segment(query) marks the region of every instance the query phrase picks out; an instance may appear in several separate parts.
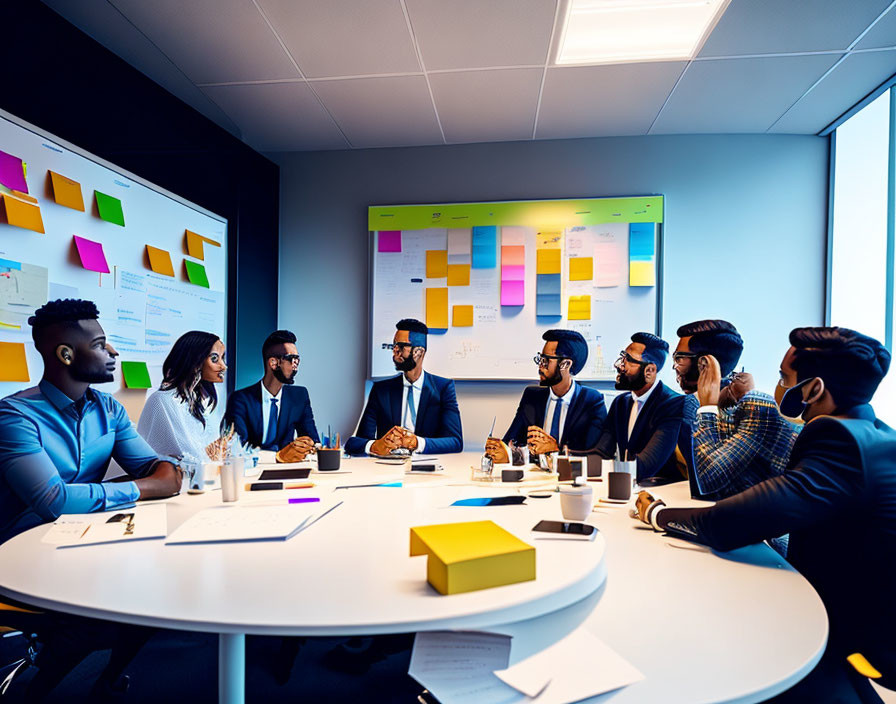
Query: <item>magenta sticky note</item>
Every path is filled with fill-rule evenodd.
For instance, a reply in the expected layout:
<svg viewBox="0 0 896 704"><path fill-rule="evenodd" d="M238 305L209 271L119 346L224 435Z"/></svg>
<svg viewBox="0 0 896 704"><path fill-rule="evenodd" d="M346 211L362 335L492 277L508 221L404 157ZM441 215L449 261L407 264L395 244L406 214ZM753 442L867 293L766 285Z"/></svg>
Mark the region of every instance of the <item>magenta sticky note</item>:
<svg viewBox="0 0 896 704"><path fill-rule="evenodd" d="M502 266L501 271L501 275L502 281L522 281L525 277L525 266L517 265L511 265L509 266Z"/></svg>
<svg viewBox="0 0 896 704"><path fill-rule="evenodd" d="M502 281L501 286L501 306L520 306L524 305L524 281Z"/></svg>
<svg viewBox="0 0 896 704"><path fill-rule="evenodd" d="M378 231L378 252L401 252L401 231Z"/></svg>
<svg viewBox="0 0 896 704"><path fill-rule="evenodd" d="M26 193L28 192L22 160L5 152L0 151L0 184L10 189Z"/></svg>
<svg viewBox="0 0 896 704"><path fill-rule="evenodd" d="M82 265L86 269L102 273L111 273L101 243L97 242L75 235L74 240Z"/></svg>

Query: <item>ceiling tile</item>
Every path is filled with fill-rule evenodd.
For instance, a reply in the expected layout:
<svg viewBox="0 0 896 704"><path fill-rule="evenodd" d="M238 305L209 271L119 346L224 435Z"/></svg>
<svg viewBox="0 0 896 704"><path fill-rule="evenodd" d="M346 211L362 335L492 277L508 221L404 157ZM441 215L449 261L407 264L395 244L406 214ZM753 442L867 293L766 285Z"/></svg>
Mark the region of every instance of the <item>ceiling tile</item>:
<svg viewBox="0 0 896 704"><path fill-rule="evenodd" d="M730 56L772 53L844 50L885 10L891 0L800 0L796 2L783 2L779 0L732 0L700 52L700 57Z"/></svg>
<svg viewBox="0 0 896 704"><path fill-rule="evenodd" d="M420 68L405 17L399 0L385 2L363 3L352 0L258 0L261 6L306 77L353 76L371 74L418 72Z"/></svg>
<svg viewBox="0 0 896 704"><path fill-rule="evenodd" d="M877 22L854 48L857 49L864 49L896 46L896 7L893 7Z"/></svg>
<svg viewBox="0 0 896 704"><path fill-rule="evenodd" d="M801 97L816 80L839 59L839 55L826 55L699 61L690 63L652 129L651 134L674 133L729 133L766 131L779 116Z"/></svg>
<svg viewBox="0 0 896 704"><path fill-rule="evenodd" d="M244 140L258 151L292 151L334 149L344 149L348 145L331 118L306 83L275 83L231 86L214 86L202 88L241 128Z"/></svg>
<svg viewBox="0 0 896 704"><path fill-rule="evenodd" d="M778 133L816 134L865 97L896 72L896 50L852 53L827 76L810 92L802 97L769 131Z"/></svg>
<svg viewBox="0 0 896 704"><path fill-rule="evenodd" d="M314 88L355 148L397 146L408 146L443 143L425 79L421 76L404 77L385 77L329 81L314 81Z"/></svg>
<svg viewBox="0 0 896 704"><path fill-rule="evenodd" d="M553 0L452 0L405 0L426 70L529 65L544 65L548 53L556 4Z"/></svg>
<svg viewBox="0 0 896 704"><path fill-rule="evenodd" d="M290 78L300 78L294 66L254 5L245 0L153 0L109 0L193 81L197 84Z"/></svg>
<svg viewBox="0 0 896 704"><path fill-rule="evenodd" d="M434 74L429 77L437 109L447 143L495 141L523 140L532 138L539 89L543 73L543 69L509 69L489 71L476 71Z"/></svg>
<svg viewBox="0 0 896 704"><path fill-rule="evenodd" d="M557 139L596 136L617 136L646 134L655 117L687 64L683 62L663 62L576 67L557 67L549 69L543 89L536 139Z"/></svg>

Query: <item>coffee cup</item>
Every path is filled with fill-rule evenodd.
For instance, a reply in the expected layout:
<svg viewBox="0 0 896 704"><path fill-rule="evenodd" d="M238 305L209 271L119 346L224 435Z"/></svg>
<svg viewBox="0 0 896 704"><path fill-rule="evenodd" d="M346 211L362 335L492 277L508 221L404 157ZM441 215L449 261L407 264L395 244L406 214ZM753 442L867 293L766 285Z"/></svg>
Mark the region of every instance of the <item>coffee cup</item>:
<svg viewBox="0 0 896 704"><path fill-rule="evenodd" d="M521 469L503 469L501 473L501 477L503 482L517 482L522 481L525 472Z"/></svg>
<svg viewBox="0 0 896 704"><path fill-rule="evenodd" d="M229 457L223 463L221 470L221 477L222 499L225 502L232 502L237 501L241 493L244 476L244 458L241 456L237 457Z"/></svg>
<svg viewBox="0 0 896 704"><path fill-rule="evenodd" d="M334 471L339 469L341 465L341 454L342 450L338 448L318 448L316 451L318 471Z"/></svg>
<svg viewBox="0 0 896 704"><path fill-rule="evenodd" d="M564 519L574 521L583 521L590 515L594 503L592 486L585 484L566 486L561 487L559 491L560 497L561 511Z"/></svg>

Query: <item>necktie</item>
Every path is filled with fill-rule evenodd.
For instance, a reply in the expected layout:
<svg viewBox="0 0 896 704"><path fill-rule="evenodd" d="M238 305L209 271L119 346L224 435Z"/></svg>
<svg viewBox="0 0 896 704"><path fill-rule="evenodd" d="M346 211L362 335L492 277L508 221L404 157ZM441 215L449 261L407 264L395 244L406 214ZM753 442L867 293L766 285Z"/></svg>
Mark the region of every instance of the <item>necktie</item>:
<svg viewBox="0 0 896 704"><path fill-rule="evenodd" d="M275 442L278 418L278 411L277 400L276 398L272 398L269 418L267 430L265 438L265 444L269 445Z"/></svg>
<svg viewBox="0 0 896 704"><path fill-rule="evenodd" d="M560 421L562 405L562 399L556 397L554 411L551 423L550 435L557 441L558 445L560 441L559 433L560 435Z"/></svg>
<svg viewBox="0 0 896 704"><path fill-rule="evenodd" d="M405 421L403 424L407 430L415 431L417 413L416 410L414 398L414 387L410 384L407 388L407 404ZM407 423L407 418L408 412L410 415L410 424Z"/></svg>
<svg viewBox="0 0 896 704"><path fill-rule="evenodd" d="M639 413L643 402L640 400L635 400L632 405L629 421L628 430L628 438L630 439Z"/></svg>

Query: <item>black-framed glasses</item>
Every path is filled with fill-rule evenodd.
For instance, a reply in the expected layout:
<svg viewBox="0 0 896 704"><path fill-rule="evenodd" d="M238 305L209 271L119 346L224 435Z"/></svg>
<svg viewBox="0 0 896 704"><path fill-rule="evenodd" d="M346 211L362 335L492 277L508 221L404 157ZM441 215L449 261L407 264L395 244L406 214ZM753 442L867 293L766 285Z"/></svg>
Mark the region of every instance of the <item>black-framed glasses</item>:
<svg viewBox="0 0 896 704"><path fill-rule="evenodd" d="M638 364L636 365L645 366L650 363L649 361L636 359L624 350L621 350L619 356L614 364L617 368L627 363Z"/></svg>
<svg viewBox="0 0 896 704"><path fill-rule="evenodd" d="M567 358L562 356L548 355L542 353L538 353L533 357L533 361L540 367L545 367L549 364L550 360L562 360Z"/></svg>
<svg viewBox="0 0 896 704"><path fill-rule="evenodd" d="M295 363L297 364L300 363L300 354L286 354L284 355L278 355L277 358L281 361L285 361L290 364Z"/></svg>
<svg viewBox="0 0 896 704"><path fill-rule="evenodd" d="M382 350L395 350L396 348L400 351L406 348L411 348L415 346L409 342L392 342L388 343L382 343Z"/></svg>
<svg viewBox="0 0 896 704"><path fill-rule="evenodd" d="M690 360L697 359L700 355L693 353L681 352L677 352L672 355L673 364L678 364L686 360Z"/></svg>

